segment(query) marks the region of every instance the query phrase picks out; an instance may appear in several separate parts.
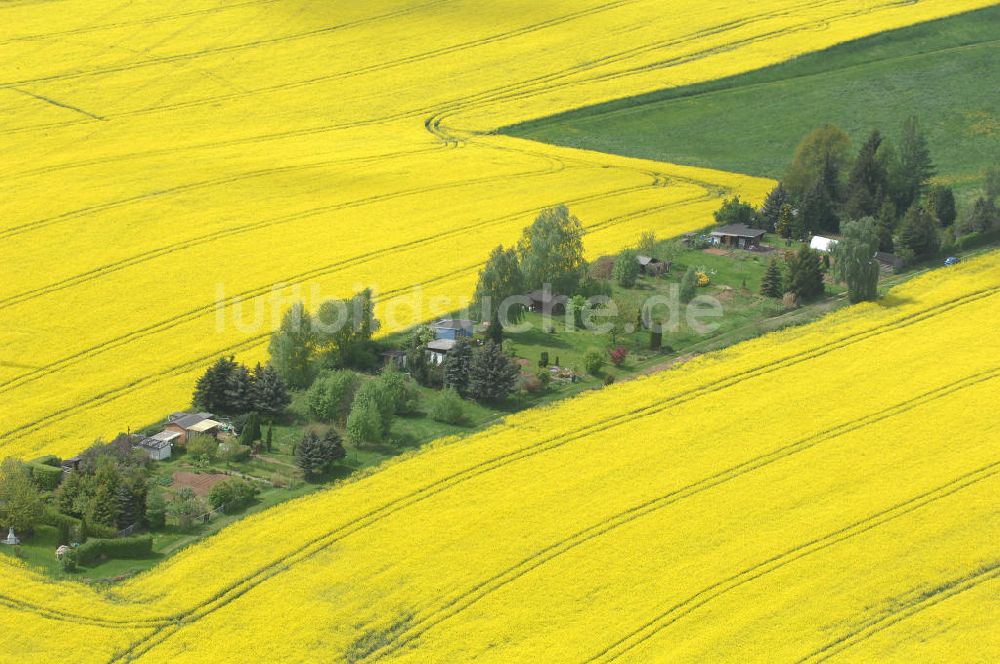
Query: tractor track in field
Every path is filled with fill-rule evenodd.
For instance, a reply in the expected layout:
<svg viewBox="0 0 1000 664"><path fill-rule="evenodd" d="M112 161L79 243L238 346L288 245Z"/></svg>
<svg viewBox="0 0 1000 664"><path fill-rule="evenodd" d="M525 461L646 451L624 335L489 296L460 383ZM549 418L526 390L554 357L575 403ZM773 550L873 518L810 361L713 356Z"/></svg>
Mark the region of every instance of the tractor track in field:
<svg viewBox="0 0 1000 664"><path fill-rule="evenodd" d="M535 207L456 228L444 233L428 236L335 262L240 292L224 299L226 307L266 294L277 288L291 286L357 266L395 252L417 248L447 240L474 230L481 230L508 222L537 211ZM220 304L213 302L106 341L19 375L0 383L0 395L76 363L173 327L177 324L194 320L215 311ZM606 199L649 189L650 185L634 185L607 192L579 197L566 202L576 204ZM650 214L656 211L690 203L704 197L699 196L667 203L654 209L640 210L639 215ZM105 274L156 257L151 254L144 254L134 261L90 276L87 280L97 278ZM279 218L280 223L286 223L330 210L329 207ZM593 225L590 229L598 229L632 218L628 213ZM550 163L549 168L531 173L530 177L548 174L563 166L561 162L556 166ZM233 234L233 229L217 231L209 240ZM255 230L278 222L271 220L256 224L250 230ZM333 205L334 209L359 206L360 202ZM209 241L204 238L188 241L192 246ZM378 198L396 197L404 194L397 192ZM471 271L480 266L476 264L462 271ZM428 192L412 190L407 195ZM176 251L179 246L187 246L174 244L171 251ZM497 178L482 178L484 183ZM1 441L9 434L0 434ZM428 191L440 188L431 186ZM0 304L0 309L10 305ZM529 177L526 173L517 177ZM37 292L36 297L46 294ZM76 285L85 280L77 280Z"/></svg>
<svg viewBox="0 0 1000 664"><path fill-rule="evenodd" d="M966 377L876 412L830 428L735 465L724 470L631 507L578 531L567 538L554 542L467 590L451 597L427 615L407 625L406 629L393 633L384 646L368 656L375 660L394 653L444 622L458 615L478 602L565 554L579 547L686 499L693 497L826 442L892 418L939 399L1000 376L1000 366ZM799 551L807 545L802 545L765 562L770 563ZM1000 460L988 466L991 475L1000 472ZM762 567L763 563L739 574L747 574ZM858 523L869 523L870 517ZM698 598L708 590L697 593Z"/></svg>
<svg viewBox="0 0 1000 664"><path fill-rule="evenodd" d="M0 40L0 46L21 42L33 42L57 39L95 32L122 28L147 26L172 20L204 15L213 15L236 9L240 9L251 6L275 4L281 0L248 0L222 6L163 15L151 18L92 25L86 27L43 33L18 36ZM104 15L108 16L116 12L112 11ZM126 1L125 5L132 4Z"/></svg>
<svg viewBox="0 0 1000 664"><path fill-rule="evenodd" d="M680 56L652 64L639 66L577 80L563 80L578 73L631 59L635 56L688 43L727 32L747 25L797 13L798 9L765 13L707 29L694 34L627 50L562 70L454 100L450 104L443 104L431 122L436 127L440 127L446 117L493 104L539 96L557 89L584 84L618 79L652 70L685 64L730 51L746 46L802 31L811 30L826 24L829 19L817 19ZM877 6L869 7L837 16L829 20L838 20L867 14L882 8L895 6L899 2L891 1ZM817 0L808 6L815 7L836 3L840 0Z"/></svg>
<svg viewBox="0 0 1000 664"><path fill-rule="evenodd" d="M137 378L117 387L100 393L84 401L52 412L0 435L0 442L14 435L34 432L44 428L54 421L94 406L106 404L134 391L138 388L153 385L165 379L189 373L218 356L247 352L258 349L270 339L270 332L258 334L195 359L150 375ZM48 365L16 376L0 386L0 393L14 389L43 378L71 364L89 359L101 353L129 344L136 340L130 338L110 346L106 344L102 345L95 351L84 356L68 358L73 362L61 361L60 366ZM473 273L482 266L477 263L410 285L379 293L376 299L381 301L395 296ZM704 197L695 197L613 217L597 225L599 231L612 225L674 207L687 205ZM162 325L144 332L141 337L151 336L168 328L181 319L172 319ZM229 307L241 295L227 300ZM193 320L206 314L202 313L189 319ZM599 199L604 196L592 196L587 198ZM507 215L512 218L520 215Z"/></svg>
<svg viewBox="0 0 1000 664"><path fill-rule="evenodd" d="M216 611L262 583L297 564L316 555L338 539L342 539L409 507L476 477L524 459L530 458L592 435L662 412L674 405L686 402L795 365L803 363L879 335L899 330L935 317L960 306L974 302L994 294L1000 289L992 288L962 296L904 316L880 326L849 334L823 345L791 354L783 359L742 371L682 392L667 399L619 413L596 424L584 426L574 431L555 435L526 446L481 462L393 500L306 542L294 551L238 580L187 612L173 623L136 642L123 653L116 654L110 662L130 661L144 655L182 628Z"/></svg>
<svg viewBox="0 0 1000 664"><path fill-rule="evenodd" d="M573 81L551 86L550 82L613 63L630 59L647 53L688 43L764 21L790 15L794 10L765 12L701 30L679 37L631 48L584 62L560 71L501 86L429 107L415 109L350 123L339 123L307 130L310 134L374 124L379 124L422 116L459 105L463 110L473 104L534 96L555 88L584 83L590 80ZM123 113L106 115L109 119L205 104L211 104L228 99L256 94L252 91L245 93L235 93L186 102L176 106L160 106ZM12 133L29 130L36 131L40 128L55 128L82 123L79 120L10 130L1 133ZM815 0L795 10L815 8L838 3L842 0ZM741 46L761 41L762 36L739 41ZM805 28L798 27L774 33L779 34L791 33ZM619 78L629 74L618 73L603 76L602 80L608 77ZM24 85L35 81L15 81L5 85ZM506 33L491 37L491 41L501 41ZM845 15L863 14L873 10L867 9ZM703 55L691 58L707 57L712 54L710 49ZM337 76L346 77L353 72L343 72ZM607 9L618 4L614 2L602 7ZM527 86L537 86L534 91L526 91ZM633 71L642 71L641 66ZM804 25L815 25L814 21Z"/></svg>
<svg viewBox="0 0 1000 664"><path fill-rule="evenodd" d="M406 16L435 6L449 4L453 0L430 0L423 3L384 13L298 33L247 42L152 58L137 62L96 68L84 71L72 71L11 81L0 82L0 89L13 86L70 80L134 70L164 64L171 64L199 58L256 49L274 44L287 43L329 34Z"/></svg>
<svg viewBox="0 0 1000 664"><path fill-rule="evenodd" d="M779 360L691 388L667 400L631 409L595 424L586 425L577 430L557 435L483 461L452 474L391 501L308 541L290 553L236 581L201 604L185 612L162 618L160 624L176 626L178 620L190 621L192 616L201 615L199 609L209 604L222 602L213 611L248 591L244 584L257 585L281 570L289 568L291 561L308 558L322 550L351 527L359 526L350 532L355 532L409 506L479 475L564 445L575 440L663 411L686 397L686 401L819 357L869 338L906 327L983 298L1000 290L993 288L965 295L898 318L878 326L846 335L832 343L799 351ZM23 610L34 610L29 602L16 601ZM74 616L86 621L88 616Z"/></svg>
<svg viewBox="0 0 1000 664"><path fill-rule="evenodd" d="M342 159L334 159L308 163L279 166L261 169L174 186L121 199L84 207L30 222L0 229L0 240L39 230L53 225L141 202L176 194L180 194L257 178L283 174L341 164L361 164L403 157L440 152L442 146L435 146L408 150L401 150L375 155ZM8 298L0 299L0 309L8 305L10 300L19 296L20 294Z"/></svg>
<svg viewBox="0 0 1000 664"><path fill-rule="evenodd" d="M154 628L170 621L163 619L133 620L116 620L97 618L63 611L26 602L9 597L0 595L0 605L21 612L29 612L44 618L57 621L111 629L132 628Z"/></svg>
<svg viewBox="0 0 1000 664"><path fill-rule="evenodd" d="M635 648L652 638L664 629L720 596L796 561L869 531L979 483L996 477L1000 469L1000 460L969 472L945 484L855 522L819 538L808 541L703 589L671 607L633 632L617 641L589 659L585 663L615 661Z"/></svg>
<svg viewBox="0 0 1000 664"><path fill-rule="evenodd" d="M572 21L619 8L634 3L639 0L617 0L602 5L549 19L530 25L472 40L354 69L304 80L273 85L246 91L165 105L153 106L115 114L114 118L129 117L167 110L173 110L195 107L303 87L366 75L462 52L468 50L517 38Z"/></svg>
<svg viewBox="0 0 1000 664"><path fill-rule="evenodd" d="M824 661L925 610L986 583L1000 579L1000 561L995 560L972 571L962 577L950 579L936 588L934 594L925 594L884 616L867 621L862 626L843 635L798 661L803 662L813 662Z"/></svg>

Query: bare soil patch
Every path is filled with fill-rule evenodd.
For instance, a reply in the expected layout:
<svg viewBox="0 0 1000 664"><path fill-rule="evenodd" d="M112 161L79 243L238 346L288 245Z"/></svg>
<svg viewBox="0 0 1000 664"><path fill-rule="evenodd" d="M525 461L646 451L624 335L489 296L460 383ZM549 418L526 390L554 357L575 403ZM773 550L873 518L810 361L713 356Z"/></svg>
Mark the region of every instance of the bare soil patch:
<svg viewBox="0 0 1000 664"><path fill-rule="evenodd" d="M173 481L171 485L171 489L176 491L186 487L192 489L200 497L206 497L213 486L229 478L227 475L218 473L201 473L175 472L172 477Z"/></svg>

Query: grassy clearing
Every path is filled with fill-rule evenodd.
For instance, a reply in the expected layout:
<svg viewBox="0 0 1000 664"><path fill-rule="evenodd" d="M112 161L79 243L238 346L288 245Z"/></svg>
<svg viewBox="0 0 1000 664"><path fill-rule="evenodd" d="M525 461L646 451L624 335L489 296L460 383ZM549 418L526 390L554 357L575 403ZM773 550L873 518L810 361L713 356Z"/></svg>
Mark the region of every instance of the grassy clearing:
<svg viewBox="0 0 1000 664"><path fill-rule="evenodd" d="M894 138L904 118L916 113L926 131L942 180L963 189L978 187L983 169L1000 156L1000 75L996 66L1000 29L1000 10L998 6L845 43L774 66L715 81L664 90L583 108L509 127L503 131L516 136L573 147L779 178L801 137L824 122L840 125L858 143L874 127Z"/></svg>

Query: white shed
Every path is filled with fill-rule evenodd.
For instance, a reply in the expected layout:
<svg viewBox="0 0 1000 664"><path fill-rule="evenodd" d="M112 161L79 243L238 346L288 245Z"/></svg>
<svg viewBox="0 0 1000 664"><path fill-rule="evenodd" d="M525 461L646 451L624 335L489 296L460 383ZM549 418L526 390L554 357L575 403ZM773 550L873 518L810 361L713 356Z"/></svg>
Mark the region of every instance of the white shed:
<svg viewBox="0 0 1000 664"><path fill-rule="evenodd" d="M810 249L825 253L830 253L838 242L837 240L820 236L813 236L810 243Z"/></svg>
<svg viewBox="0 0 1000 664"><path fill-rule="evenodd" d="M180 433L173 431L165 430L140 442L139 446L146 451L150 458L155 461L161 461L170 458L172 454L172 445L177 439L181 437Z"/></svg>

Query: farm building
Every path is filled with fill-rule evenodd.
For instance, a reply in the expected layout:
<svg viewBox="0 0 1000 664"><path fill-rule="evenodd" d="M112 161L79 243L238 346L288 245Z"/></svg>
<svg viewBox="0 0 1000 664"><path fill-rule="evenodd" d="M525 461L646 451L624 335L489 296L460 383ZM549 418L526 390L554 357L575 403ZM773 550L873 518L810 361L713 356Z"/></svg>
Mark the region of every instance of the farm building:
<svg viewBox="0 0 1000 664"><path fill-rule="evenodd" d="M472 337L474 330L474 322L466 319L442 319L430 325L435 334L436 339L454 340L461 336L468 337Z"/></svg>
<svg viewBox="0 0 1000 664"><path fill-rule="evenodd" d="M179 432L165 430L151 437L146 438L139 442L138 446L148 453L150 459L156 461L161 461L171 457L173 443L182 436Z"/></svg>
<svg viewBox="0 0 1000 664"><path fill-rule="evenodd" d="M222 424L212 419L213 415L209 413L190 414L181 412L172 414L169 418L164 430L181 434L172 443L184 445L192 434L207 434L215 436L220 431Z"/></svg>
<svg viewBox="0 0 1000 664"><path fill-rule="evenodd" d="M751 228L743 224L732 224L720 228L711 232L711 240L713 244L717 245L742 249L750 249L759 246L761 238L767 233L764 230Z"/></svg>
<svg viewBox="0 0 1000 664"><path fill-rule="evenodd" d="M664 274L670 269L670 262L664 262L657 258L649 256L637 255L636 259L640 266L643 273L652 276L658 276Z"/></svg>
<svg viewBox="0 0 1000 664"><path fill-rule="evenodd" d="M560 315L565 313L569 298L563 295L554 294L547 290L531 292L528 296L530 303L530 309L535 312L553 315Z"/></svg>
<svg viewBox="0 0 1000 664"><path fill-rule="evenodd" d="M837 240L820 236L813 236L810 242L810 249L824 253L828 253L832 252L833 248L838 244Z"/></svg>
<svg viewBox="0 0 1000 664"><path fill-rule="evenodd" d="M455 346L457 340L451 339L436 339L429 342L426 346L428 357L432 364L439 365L443 364L448 352Z"/></svg>

